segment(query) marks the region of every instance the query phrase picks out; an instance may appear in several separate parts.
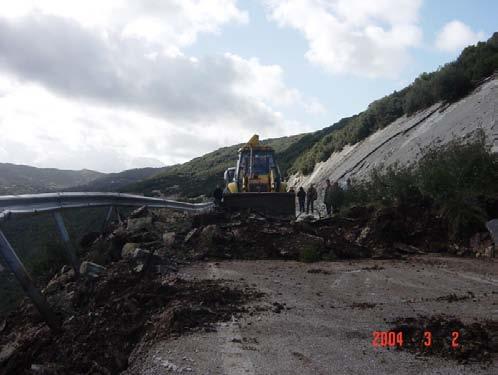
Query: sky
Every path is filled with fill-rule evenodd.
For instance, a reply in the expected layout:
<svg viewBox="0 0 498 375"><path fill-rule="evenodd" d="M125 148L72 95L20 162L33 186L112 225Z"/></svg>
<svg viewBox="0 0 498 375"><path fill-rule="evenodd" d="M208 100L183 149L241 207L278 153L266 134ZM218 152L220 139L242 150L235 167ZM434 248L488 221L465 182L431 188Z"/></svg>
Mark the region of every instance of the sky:
<svg viewBox="0 0 498 375"><path fill-rule="evenodd" d="M115 172L131 168L152 167L181 163L221 147L243 142L255 133L264 138L286 136L320 129L365 109L370 102L408 85L422 72L431 71L456 58L464 47L489 38L498 28L498 1L489 0L100 0L17 0L3 3L0 11L0 162L67 169L90 169L106 172Z"/></svg>

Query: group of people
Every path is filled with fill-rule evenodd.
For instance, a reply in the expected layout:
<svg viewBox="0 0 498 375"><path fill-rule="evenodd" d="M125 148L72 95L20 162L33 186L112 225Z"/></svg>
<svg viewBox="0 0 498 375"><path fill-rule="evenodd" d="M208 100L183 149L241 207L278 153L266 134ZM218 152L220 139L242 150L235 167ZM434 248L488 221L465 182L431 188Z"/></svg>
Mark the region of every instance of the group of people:
<svg viewBox="0 0 498 375"><path fill-rule="evenodd" d="M327 178L324 194L324 203L326 207L327 215L331 215L333 211L339 211L342 201L343 191L338 182L336 180L332 185L330 180ZM299 204L299 210L302 214L302 212L306 211L306 214L313 213L314 213L314 203L318 197L318 193L316 189L312 183L309 187L306 192L302 186L297 193L298 200Z"/></svg>
<svg viewBox="0 0 498 375"><path fill-rule="evenodd" d="M324 194L324 202L328 216L332 215L333 211L337 213L340 209L343 199L343 191L338 182L330 183L332 182L327 178ZM299 213L306 212L305 214L314 213L315 206L315 202L318 198L318 193L313 183L312 185L311 183L306 192L303 187L300 187L296 195L299 203ZM221 204L223 197L223 191L218 184L213 193L214 200L217 207ZM347 184L349 189L350 181L348 178ZM289 192L295 192L292 187Z"/></svg>

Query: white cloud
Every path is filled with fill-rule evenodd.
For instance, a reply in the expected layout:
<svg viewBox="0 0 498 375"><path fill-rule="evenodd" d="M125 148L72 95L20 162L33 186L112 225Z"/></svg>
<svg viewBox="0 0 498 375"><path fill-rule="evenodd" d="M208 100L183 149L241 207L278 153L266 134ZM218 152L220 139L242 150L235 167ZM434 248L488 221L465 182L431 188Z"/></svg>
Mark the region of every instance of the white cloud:
<svg viewBox="0 0 498 375"><path fill-rule="evenodd" d="M411 59L407 49L419 45L422 35L418 22L418 12L421 4L421 0L384 0L376 1L350 0L265 0L269 14L269 18L282 27L289 27L299 30L308 41L309 49L305 55L308 60L331 73L340 74L348 73L361 76L374 77L382 76L395 78Z"/></svg>
<svg viewBox="0 0 498 375"><path fill-rule="evenodd" d="M165 51L176 51L195 42L199 33L217 33L223 25L230 23L247 23L249 19L248 13L238 8L235 0L150 0L146 1L124 0L91 0L79 1L57 0L16 0L1 5L0 16L12 18L18 18L34 13L59 17L76 22L86 28L97 30L103 34L109 33L121 35L128 38L136 38L154 45L161 45Z"/></svg>
<svg viewBox="0 0 498 375"><path fill-rule="evenodd" d="M0 18L0 73L0 128L3 135L0 156L5 161L35 165L65 168L91 168L104 171L113 171L142 166L182 162L218 147L241 142L257 131L264 138L307 131L306 125L289 120L282 115L281 110L298 107L313 113L319 113L324 107L315 99L306 97L297 90L286 85L282 68L277 65L264 65L254 58L246 59L234 54L195 58L186 56L176 47L178 53L165 53L120 32L109 31L105 34L87 27L72 18L29 12L22 17Z"/></svg>
<svg viewBox="0 0 498 375"><path fill-rule="evenodd" d="M436 37L435 46L440 50L448 52L456 52L469 45L473 45L484 38L484 34L482 31L478 32L474 32L471 28L461 21L454 20L444 25Z"/></svg>

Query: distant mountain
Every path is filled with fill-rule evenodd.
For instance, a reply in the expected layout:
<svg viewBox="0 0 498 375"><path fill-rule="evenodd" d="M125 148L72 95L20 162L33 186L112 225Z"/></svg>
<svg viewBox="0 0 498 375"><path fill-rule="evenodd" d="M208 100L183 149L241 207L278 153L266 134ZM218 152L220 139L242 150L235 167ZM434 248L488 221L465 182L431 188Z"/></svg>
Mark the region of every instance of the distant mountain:
<svg viewBox="0 0 498 375"><path fill-rule="evenodd" d="M23 165L19 165L7 163L0 163L0 195L15 194L23 194L49 192L64 190L72 186L86 184L104 175L103 173L85 169L81 170L63 170L52 168L39 168Z"/></svg>
<svg viewBox="0 0 498 375"><path fill-rule="evenodd" d="M70 188L69 191L87 191L120 192L124 190L124 187L147 179L158 174L166 171L169 167L153 168L140 168L127 170L117 173L111 173L103 175L85 184L78 185Z"/></svg>

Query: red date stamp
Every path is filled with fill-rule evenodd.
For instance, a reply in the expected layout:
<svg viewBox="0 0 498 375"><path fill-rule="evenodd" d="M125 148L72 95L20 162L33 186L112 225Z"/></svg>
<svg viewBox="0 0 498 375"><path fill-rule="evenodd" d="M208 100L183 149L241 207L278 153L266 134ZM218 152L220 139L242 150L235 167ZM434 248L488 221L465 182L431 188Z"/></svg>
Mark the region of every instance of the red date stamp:
<svg viewBox="0 0 498 375"><path fill-rule="evenodd" d="M373 331L372 347L402 347L405 339L403 331ZM433 336L431 331L424 331L422 337L421 344L429 349L433 344ZM451 342L451 348L455 349L459 348L460 344L459 342L460 334L458 331L453 331L450 338Z"/></svg>

